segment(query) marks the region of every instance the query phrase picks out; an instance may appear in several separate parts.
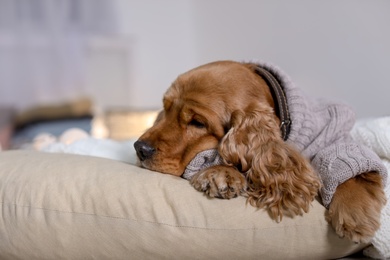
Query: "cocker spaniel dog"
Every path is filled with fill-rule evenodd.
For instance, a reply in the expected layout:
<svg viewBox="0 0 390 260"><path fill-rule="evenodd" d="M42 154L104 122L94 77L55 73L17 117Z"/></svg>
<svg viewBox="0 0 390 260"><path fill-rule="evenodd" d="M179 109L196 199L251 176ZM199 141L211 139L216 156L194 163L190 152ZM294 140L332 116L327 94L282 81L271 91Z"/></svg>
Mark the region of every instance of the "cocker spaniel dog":
<svg viewBox="0 0 390 260"><path fill-rule="evenodd" d="M179 76L172 84L163 97L163 110L157 118L153 126L144 133L134 145L142 167L168 174L180 176L204 153L216 151L213 156L204 155L204 159L198 170L186 175L193 187L209 196L228 199L240 195L246 196L249 203L256 207L266 209L272 218L279 222L285 216L299 215L307 212L313 199L319 194L324 205L328 209L326 217L340 237L346 237L356 242L368 242L380 225L380 212L386 201L383 186L387 177L387 172L377 155L367 148L353 141L348 133L354 124L354 115L348 106L324 100L308 98L300 89L296 87L286 74L275 66L265 63L243 63L231 61L218 61L195 68Z"/></svg>

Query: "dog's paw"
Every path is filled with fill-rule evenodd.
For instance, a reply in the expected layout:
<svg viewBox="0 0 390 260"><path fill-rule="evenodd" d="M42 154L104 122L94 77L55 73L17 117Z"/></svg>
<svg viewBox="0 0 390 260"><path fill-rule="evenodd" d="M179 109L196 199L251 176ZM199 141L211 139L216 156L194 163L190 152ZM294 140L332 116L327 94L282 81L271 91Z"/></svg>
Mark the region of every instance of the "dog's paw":
<svg viewBox="0 0 390 260"><path fill-rule="evenodd" d="M337 234L341 237L345 237L356 243L365 243L370 242L376 231L380 225L380 216L382 207L386 204L386 198L382 186L379 174L371 173L367 173L349 180L339 186L335 193L326 216L327 221L333 226Z"/></svg>
<svg viewBox="0 0 390 260"><path fill-rule="evenodd" d="M193 187L197 190L203 192L210 197L214 197L219 198L228 199L236 197L239 195L243 194L246 188L246 181L243 175L232 167L224 166L214 166L201 171L193 176L190 182Z"/></svg>

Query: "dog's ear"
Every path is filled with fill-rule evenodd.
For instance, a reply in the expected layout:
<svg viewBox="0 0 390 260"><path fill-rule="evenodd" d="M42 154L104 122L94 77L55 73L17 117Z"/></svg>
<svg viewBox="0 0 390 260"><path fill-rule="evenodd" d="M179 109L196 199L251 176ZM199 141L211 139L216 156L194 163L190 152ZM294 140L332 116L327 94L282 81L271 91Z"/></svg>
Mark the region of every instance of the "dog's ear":
<svg viewBox="0 0 390 260"><path fill-rule="evenodd" d="M311 167L308 161L295 149L282 140L281 134L272 109L268 105L259 103L246 111L236 111L232 114L231 123L231 127L222 140L219 149L220 154L227 164L237 167L237 169L246 175L248 188L247 193L249 203L254 206L267 209L273 219L280 221L283 215L292 216L307 212L311 202L317 194L320 187L320 182L317 175Z"/></svg>

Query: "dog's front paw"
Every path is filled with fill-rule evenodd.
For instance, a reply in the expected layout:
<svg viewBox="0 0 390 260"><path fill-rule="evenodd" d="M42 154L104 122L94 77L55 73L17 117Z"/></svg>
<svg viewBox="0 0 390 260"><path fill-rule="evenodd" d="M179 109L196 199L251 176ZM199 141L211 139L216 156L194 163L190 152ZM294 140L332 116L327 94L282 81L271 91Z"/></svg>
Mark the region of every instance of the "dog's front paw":
<svg viewBox="0 0 390 260"><path fill-rule="evenodd" d="M203 192L210 197L214 197L219 198L228 199L236 197L244 192L246 188L246 181L243 175L232 167L224 166L218 165L220 166L214 166L201 171L193 176L190 182L193 187L197 190Z"/></svg>
<svg viewBox="0 0 390 260"><path fill-rule="evenodd" d="M345 182L338 187L330 205L326 218L328 222L332 224L337 234L341 237L345 237L356 243L366 243L370 241L379 227L381 210L387 201L383 190L381 177L375 173L366 173Z"/></svg>

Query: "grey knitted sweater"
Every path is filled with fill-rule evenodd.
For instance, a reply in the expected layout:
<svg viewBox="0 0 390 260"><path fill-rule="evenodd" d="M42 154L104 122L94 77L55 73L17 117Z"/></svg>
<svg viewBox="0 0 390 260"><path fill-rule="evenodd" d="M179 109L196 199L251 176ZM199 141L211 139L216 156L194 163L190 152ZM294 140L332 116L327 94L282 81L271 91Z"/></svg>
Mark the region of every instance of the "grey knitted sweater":
<svg viewBox="0 0 390 260"><path fill-rule="evenodd" d="M322 183L322 187L320 193L324 206L328 207L330 203L338 185L353 177L365 172L375 171L382 175L385 185L387 178L387 171L380 159L373 151L361 144L354 142L349 134L355 122L355 117L351 108L346 105L322 99L315 99L307 97L300 89L296 87L287 75L277 67L266 63L259 63L258 65L269 71L277 78L285 92L291 119L291 128L287 142L294 146L306 157L310 160L314 168L320 176ZM198 171L213 165L221 164L223 162L215 150L208 150L201 153L194 158L187 167L182 177L189 179Z"/></svg>

